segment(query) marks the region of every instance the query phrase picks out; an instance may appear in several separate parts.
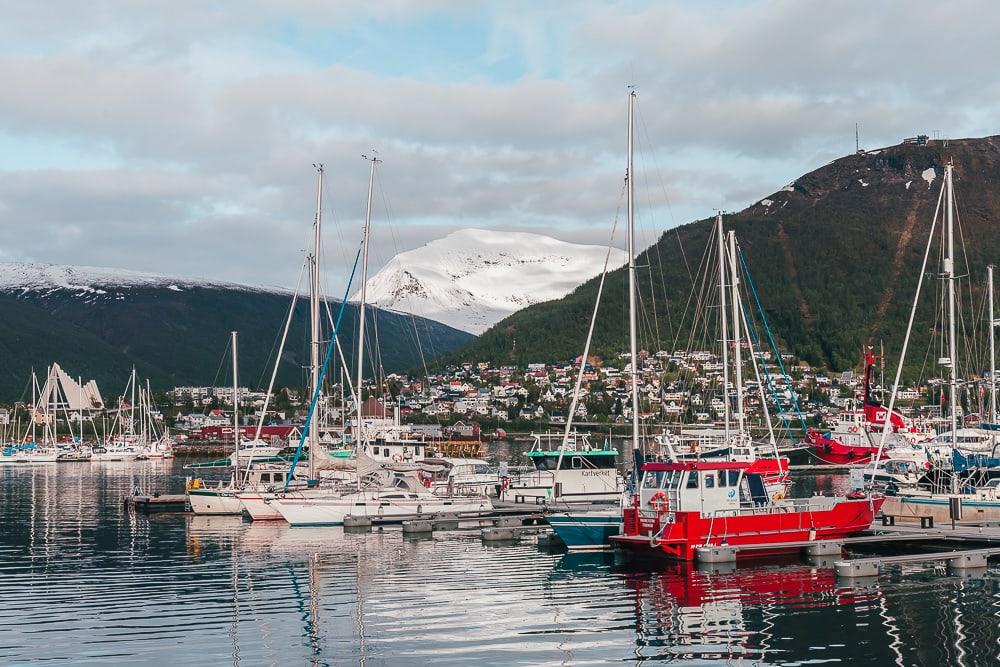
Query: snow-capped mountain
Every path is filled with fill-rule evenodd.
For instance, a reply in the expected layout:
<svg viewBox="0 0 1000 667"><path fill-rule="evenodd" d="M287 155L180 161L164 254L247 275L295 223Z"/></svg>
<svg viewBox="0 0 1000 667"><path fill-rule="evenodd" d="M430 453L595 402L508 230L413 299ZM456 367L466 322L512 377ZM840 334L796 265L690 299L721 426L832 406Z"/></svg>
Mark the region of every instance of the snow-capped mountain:
<svg viewBox="0 0 1000 667"><path fill-rule="evenodd" d="M276 335L280 335L289 311L291 293L283 289L158 275L117 269L20 263L0 263L0 402L19 398L32 371L57 361L73 376L95 378L101 387L122 387L133 365L157 387L204 385L221 381L217 373L232 331L239 331L241 377L249 383L269 373ZM409 315L381 311L377 319L380 360L386 369L404 370L423 363L422 348L442 353L460 348L473 338L470 334L430 321L420 322L420 347L413 340L414 325ZM308 304L300 298L292 323L277 382L294 386L302 382L301 368L308 363ZM349 306L344 313L344 330L357 327L357 309ZM355 342L348 336L342 341L350 358Z"/></svg>
<svg viewBox="0 0 1000 667"><path fill-rule="evenodd" d="M510 314L532 304L559 298L602 271L607 251L607 247L569 243L539 234L465 228L416 249L395 255L367 284L367 300L381 307L430 318L462 330L478 334ZM609 269L617 268L627 262L626 252L612 248Z"/></svg>
<svg viewBox="0 0 1000 667"><path fill-rule="evenodd" d="M121 297L120 288L155 287L178 291L198 287L267 292L281 292L285 290L216 281L188 279L115 268L75 266L35 263L0 262L0 291L10 293L36 293L43 294L55 291L63 291L75 293L82 297Z"/></svg>

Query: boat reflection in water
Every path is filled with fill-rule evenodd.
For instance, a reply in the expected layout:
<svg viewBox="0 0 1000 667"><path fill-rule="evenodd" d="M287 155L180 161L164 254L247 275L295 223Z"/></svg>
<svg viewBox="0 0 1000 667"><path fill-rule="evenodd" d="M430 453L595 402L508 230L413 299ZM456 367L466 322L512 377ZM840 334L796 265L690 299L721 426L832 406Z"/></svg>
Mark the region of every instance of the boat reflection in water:
<svg viewBox="0 0 1000 667"><path fill-rule="evenodd" d="M808 563L788 558L763 565L737 568L734 564L714 564L711 568L681 561L640 562L611 554L567 553L553 571L554 580L617 574L632 600L636 637L635 655L640 659L705 660L738 660L778 662L818 646L834 649L840 658L853 653L846 645L860 616L873 616L870 625L884 624L885 598L876 580L849 585L838 582L829 563ZM830 613L836 606L848 608L847 614ZM875 628L881 635L892 630Z"/></svg>

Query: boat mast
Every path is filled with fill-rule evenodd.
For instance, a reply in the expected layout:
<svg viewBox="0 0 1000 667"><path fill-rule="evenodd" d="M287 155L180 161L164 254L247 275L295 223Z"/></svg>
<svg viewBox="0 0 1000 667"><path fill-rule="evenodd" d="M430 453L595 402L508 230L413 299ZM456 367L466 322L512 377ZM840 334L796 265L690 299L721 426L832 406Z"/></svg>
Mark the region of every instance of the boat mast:
<svg viewBox="0 0 1000 667"><path fill-rule="evenodd" d="M728 349L727 305L726 292L726 258L722 217L722 212L718 211L716 221L716 230L719 266L720 321L723 376L722 396L724 405L724 423L725 439L728 446L730 438L730 408L728 392L729 378Z"/></svg>
<svg viewBox="0 0 1000 667"><path fill-rule="evenodd" d="M640 451L640 436L639 413L637 333L636 294L637 274L635 256L634 209L633 129L634 123L633 107L636 94L632 88L629 92L628 107L627 153L627 240L629 291L629 324L631 380L632 427L633 450L637 455Z"/></svg>
<svg viewBox="0 0 1000 667"><path fill-rule="evenodd" d="M36 373L32 367L32 412L30 416L31 434L31 442L35 443L37 440L36 417L40 404L39 388Z"/></svg>
<svg viewBox="0 0 1000 667"><path fill-rule="evenodd" d="M728 242L732 303L732 320L734 352L734 363L736 386L736 416L739 436L743 436L746 430L743 409L743 396L742 359L741 345L742 339L740 323L741 319L740 314L739 281L736 260L736 243L735 232L731 230L728 233Z"/></svg>
<svg viewBox="0 0 1000 667"><path fill-rule="evenodd" d="M135 417L136 385L136 370L134 365L133 367L130 380L131 388L130 413L130 420L129 435L135 436Z"/></svg>
<svg viewBox="0 0 1000 667"><path fill-rule="evenodd" d="M365 312L370 228L373 193L373 185L376 165L379 161L374 151L371 158L366 157L370 162L370 169L365 222L363 227L362 244L362 269L360 295L358 310L358 331L355 397L357 422L357 432L355 436L355 447L360 446L363 432L362 423L362 416L363 393L362 388L365 333ZM360 486L360 476L357 482Z"/></svg>
<svg viewBox="0 0 1000 667"><path fill-rule="evenodd" d="M993 265L987 266L988 286L988 307L989 329L990 369L990 422L995 425L997 421L996 384L995 332L996 323L994 313L994 288Z"/></svg>
<svg viewBox="0 0 1000 667"><path fill-rule="evenodd" d="M324 171L323 163L315 165L318 172L317 200L314 221L313 251L309 259L310 275L310 313L311 335L310 358L310 395L314 397L318 395L320 379L320 317L321 313L320 302L320 269L322 193L323 193ZM309 425L308 439L309 453L309 473L312 478L317 478L317 469L319 442L318 429L318 420L314 414L313 423Z"/></svg>
<svg viewBox="0 0 1000 667"><path fill-rule="evenodd" d="M956 400L958 400L957 375L956 309L954 254L954 234L953 211L954 204L953 191L953 164L948 164L945 168L946 198L946 234L947 254L944 262L946 277L948 285L949 331L949 363L950 375L949 380L951 436L951 444L954 451L957 445L957 435L958 421ZM957 492L957 476L952 474L952 492Z"/></svg>
<svg viewBox="0 0 1000 667"><path fill-rule="evenodd" d="M238 335L236 331L231 331L232 360L233 390L233 415L234 437L234 454L233 458L234 472L234 483L237 479L239 468L239 445L240 441L239 422L238 373L238 346L237 339Z"/></svg>

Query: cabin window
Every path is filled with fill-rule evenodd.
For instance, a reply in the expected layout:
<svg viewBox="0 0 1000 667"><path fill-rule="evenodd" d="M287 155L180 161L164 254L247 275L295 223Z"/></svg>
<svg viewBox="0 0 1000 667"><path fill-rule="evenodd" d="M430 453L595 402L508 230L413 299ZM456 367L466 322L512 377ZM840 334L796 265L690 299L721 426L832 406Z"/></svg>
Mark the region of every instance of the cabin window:
<svg viewBox="0 0 1000 667"><path fill-rule="evenodd" d="M718 471L718 486L721 488L727 486L727 476L726 471Z"/></svg>
<svg viewBox="0 0 1000 667"><path fill-rule="evenodd" d="M273 481L276 482L280 482L284 480L284 474L282 473L273 473Z"/></svg>
<svg viewBox="0 0 1000 667"><path fill-rule="evenodd" d="M739 471L728 471L729 486L737 486L739 479Z"/></svg>
<svg viewBox="0 0 1000 667"><path fill-rule="evenodd" d="M387 458L390 456L389 449L390 448L383 448L383 457Z"/></svg>
<svg viewBox="0 0 1000 667"><path fill-rule="evenodd" d="M583 468L582 461L580 457L575 456L571 458L571 467L575 469Z"/></svg>
<svg viewBox="0 0 1000 667"><path fill-rule="evenodd" d="M414 447L414 456L416 457L420 457L421 455L421 449L418 445L417 447Z"/></svg>
<svg viewBox="0 0 1000 667"><path fill-rule="evenodd" d="M715 488L715 476L711 473L706 473L704 476L704 484L705 488Z"/></svg>
<svg viewBox="0 0 1000 667"><path fill-rule="evenodd" d="M269 473L261 473L260 476L260 482L265 483L269 483L271 480L271 474Z"/></svg>
<svg viewBox="0 0 1000 667"><path fill-rule="evenodd" d="M672 489L678 489L680 486L683 474L681 471L671 471L665 485L665 487Z"/></svg>
<svg viewBox="0 0 1000 667"><path fill-rule="evenodd" d="M663 472L657 472L647 471L643 478L643 488L648 489L655 489L659 488L663 476Z"/></svg>
<svg viewBox="0 0 1000 667"><path fill-rule="evenodd" d="M689 472L686 488L691 489L698 488L698 476L697 472Z"/></svg>

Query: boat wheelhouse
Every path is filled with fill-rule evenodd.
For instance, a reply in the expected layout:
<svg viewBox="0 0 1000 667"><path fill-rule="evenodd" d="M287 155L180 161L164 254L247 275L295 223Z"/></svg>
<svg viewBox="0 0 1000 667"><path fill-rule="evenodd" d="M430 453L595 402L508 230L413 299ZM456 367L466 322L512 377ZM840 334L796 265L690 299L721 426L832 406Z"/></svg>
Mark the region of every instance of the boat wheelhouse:
<svg viewBox="0 0 1000 667"><path fill-rule="evenodd" d="M547 501L576 502L617 501L625 487L617 466L618 451L607 440L602 447L593 447L587 436L573 433L562 447L562 437L558 438L560 446L552 448L553 440L534 433L535 442L531 450L525 453L532 466L530 471L511 477L505 493L517 502L543 502Z"/></svg>
<svg viewBox="0 0 1000 667"><path fill-rule="evenodd" d="M757 555L750 546L757 544L768 546L767 554L781 553L770 545L842 537L867 529L884 501L884 497L875 495L853 498L821 496L791 499L768 491L763 474L750 471L752 463L732 461L698 461L670 463L648 463L644 465L640 488L632 505L623 511L623 534L611 538L612 544L635 551L663 555L682 560L693 560L698 546L741 545L740 556Z"/></svg>

